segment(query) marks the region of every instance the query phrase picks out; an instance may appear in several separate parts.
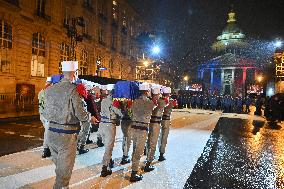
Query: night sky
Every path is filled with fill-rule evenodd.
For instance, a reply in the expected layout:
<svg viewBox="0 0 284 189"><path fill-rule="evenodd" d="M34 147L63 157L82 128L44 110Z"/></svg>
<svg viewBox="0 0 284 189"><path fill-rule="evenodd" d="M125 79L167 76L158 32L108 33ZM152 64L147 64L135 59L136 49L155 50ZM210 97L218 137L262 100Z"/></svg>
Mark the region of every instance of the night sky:
<svg viewBox="0 0 284 189"><path fill-rule="evenodd" d="M185 69L190 65L195 65L211 58L210 45L214 42L216 38L222 31L226 25L227 15L233 4L233 9L237 15L237 24L249 39L257 39L261 41L270 41L280 37L284 38L284 0L129 0L140 13L151 25L154 29L162 34L163 56L167 57L171 63Z"/></svg>

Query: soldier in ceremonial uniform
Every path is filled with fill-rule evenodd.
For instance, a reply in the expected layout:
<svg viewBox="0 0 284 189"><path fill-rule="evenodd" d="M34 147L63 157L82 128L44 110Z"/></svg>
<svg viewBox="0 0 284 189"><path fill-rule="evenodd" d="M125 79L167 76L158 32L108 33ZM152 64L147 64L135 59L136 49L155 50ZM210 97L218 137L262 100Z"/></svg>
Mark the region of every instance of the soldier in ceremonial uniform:
<svg viewBox="0 0 284 189"><path fill-rule="evenodd" d="M165 105L166 107L166 101L165 103L164 99L160 98L160 94L161 90L160 86L156 86L158 85L152 87L152 100L156 106L153 111L152 114L150 122L148 137L147 144L147 161L145 166L144 171L147 172L154 170L154 166L151 166L151 164L154 159L154 155L155 153L158 140L161 127L161 122L164 109Z"/></svg>
<svg viewBox="0 0 284 189"><path fill-rule="evenodd" d="M44 102L45 102L43 115L49 122L49 131L48 133L49 147L51 151L52 159L55 164L56 168L55 167L56 176L54 188L56 189L67 188L71 177L73 167L75 162L77 142L77 135L79 132L81 122L81 128L89 127L89 121L92 119L90 114L87 111L85 102L78 93L76 86L73 82L75 81L78 71L78 61L62 61L62 70L64 77L60 82L50 87L45 90Z"/></svg>
<svg viewBox="0 0 284 189"><path fill-rule="evenodd" d="M82 97L83 97L85 102L86 102L87 107L87 111L94 117L95 123L93 122L89 122L89 127L84 130L81 130L78 136L78 148L79 155L82 154L86 153L90 150L89 149L85 149L86 142L88 137L88 135L92 126L92 124L95 124L99 122L99 114L95 103L94 98L91 94L91 91L93 87L90 81L84 81L83 83L78 85L77 88L81 85L81 87L83 91Z"/></svg>
<svg viewBox="0 0 284 189"><path fill-rule="evenodd" d="M44 132L44 139L43 146L44 150L43 151L42 158L50 157L51 155L50 148L49 150L48 143L48 136L47 138L48 130L48 121L44 118L43 114L44 110L44 90L52 84L51 77L47 77L46 84L45 83L45 88L40 91L38 95L39 105L39 111L40 119L45 129Z"/></svg>
<svg viewBox="0 0 284 189"><path fill-rule="evenodd" d="M113 167L113 162L111 158L115 140L116 130L116 117L118 116L122 117L122 113L121 112L117 107L113 106L112 96L112 92L114 88L114 84L108 84L107 87L108 94L107 94L106 98L103 99L101 103L101 121L99 125L99 132L102 137L103 142L105 147L105 152L104 154L102 163L103 165L101 173L101 177L105 177L112 174L111 168Z"/></svg>
<svg viewBox="0 0 284 189"><path fill-rule="evenodd" d="M131 126L132 122L131 117L129 114L129 112L130 111L126 110L130 108L130 104L126 103L123 103L122 112L123 116L122 117L121 124L121 128L123 135L122 147L123 155L121 162L122 165L129 163L130 163L129 155L129 150L131 143Z"/></svg>
<svg viewBox="0 0 284 189"><path fill-rule="evenodd" d="M132 127L131 125L132 131L133 148L132 159L132 171L130 179L131 182L134 182L142 180L143 176L138 174L140 160L144 149L147 137L149 126L150 120L152 113L152 112L155 107L154 103L149 99L150 94L149 89L150 91L150 87L148 83L143 83L139 85L139 90L140 90L142 94L138 99L134 100L132 107L132 111L133 115L132 120Z"/></svg>
<svg viewBox="0 0 284 189"><path fill-rule="evenodd" d="M161 125L160 144L159 150L160 154L158 161L162 161L166 160L164 156L165 150L167 143L168 136L171 123L170 120L173 107L177 106L177 102L175 100L171 99L170 100L171 89L170 87L166 87L162 89L163 95L163 97L166 102L166 106L165 106L162 118Z"/></svg>

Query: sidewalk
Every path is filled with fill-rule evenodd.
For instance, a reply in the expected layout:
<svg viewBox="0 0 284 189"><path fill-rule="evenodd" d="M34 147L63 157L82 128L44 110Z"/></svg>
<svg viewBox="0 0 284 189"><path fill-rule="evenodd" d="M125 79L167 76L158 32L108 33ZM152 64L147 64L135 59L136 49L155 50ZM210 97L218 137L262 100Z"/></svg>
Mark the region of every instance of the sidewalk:
<svg viewBox="0 0 284 189"><path fill-rule="evenodd" d="M19 121L25 120L32 120L39 119L39 117L38 108L36 107L35 106L34 110L30 111L28 111L12 112L0 113L0 124L3 123Z"/></svg>

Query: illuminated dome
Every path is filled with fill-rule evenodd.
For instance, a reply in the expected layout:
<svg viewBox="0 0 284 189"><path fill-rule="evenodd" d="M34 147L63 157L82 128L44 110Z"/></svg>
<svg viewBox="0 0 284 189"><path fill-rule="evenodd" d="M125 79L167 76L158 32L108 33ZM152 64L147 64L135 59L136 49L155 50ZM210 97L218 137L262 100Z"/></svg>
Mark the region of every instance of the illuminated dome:
<svg viewBox="0 0 284 189"><path fill-rule="evenodd" d="M242 50L240 49L247 47L247 44L245 40L245 34L243 34L242 30L237 26L236 21L236 14L234 11L230 11L228 14L227 26L225 28L222 33L222 34L217 37L217 41L212 45L212 50L216 52L235 53L239 54L238 53Z"/></svg>

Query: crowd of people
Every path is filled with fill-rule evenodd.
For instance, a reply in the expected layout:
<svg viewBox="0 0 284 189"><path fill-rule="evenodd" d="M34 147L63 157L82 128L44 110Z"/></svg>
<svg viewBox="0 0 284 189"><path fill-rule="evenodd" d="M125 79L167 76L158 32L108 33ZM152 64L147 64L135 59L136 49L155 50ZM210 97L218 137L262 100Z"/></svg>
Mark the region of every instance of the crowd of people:
<svg viewBox="0 0 284 189"><path fill-rule="evenodd" d="M240 97L235 97L228 95L221 96L217 95L212 95L192 94L181 94L176 97L178 101L179 107L180 108L190 108L194 109L198 108L199 109L203 109L215 111L216 110L221 110L225 113L243 113L243 112L247 113L251 110L249 108L252 103L253 103L253 99L248 96L244 98ZM245 110L244 108L245 105Z"/></svg>
<svg viewBox="0 0 284 189"><path fill-rule="evenodd" d="M212 110L212 111L219 110L225 113L250 113L250 106L255 106L253 114L260 116L265 116L268 121L284 121L284 94L279 93L270 97L266 97L262 95L256 96L249 96L244 97L236 96L235 97L228 95L210 95L197 94L181 93L177 95L172 96L177 99L179 105L178 108L184 108Z"/></svg>
<svg viewBox="0 0 284 189"><path fill-rule="evenodd" d="M147 156L146 162L142 169L145 173L156 169L152 164L157 144L159 139L159 156L158 161L162 161L166 160L165 153L169 131L171 115L172 109L177 106L177 102L171 98L171 88L159 85L146 83L140 83L139 86L140 97L133 99L124 99L118 100L113 98L114 84L102 85L88 81L78 79L78 61L65 61L61 63L63 75L56 81L48 76L45 88L39 92L39 108L40 118L45 128L43 158L51 157L56 167L55 169L56 177L54 188L68 188L69 182L71 177L76 155L87 153L86 144L91 143L90 136L93 132L97 132L97 142L98 147L104 146L105 150L102 161L101 177L105 177L112 174L112 169L114 165L112 158L112 153L114 146L117 125L121 127L123 135L121 166L132 162L130 181L135 182L142 179L142 175L138 174L140 161L143 154ZM132 160L129 157L129 149L133 142Z"/></svg>

